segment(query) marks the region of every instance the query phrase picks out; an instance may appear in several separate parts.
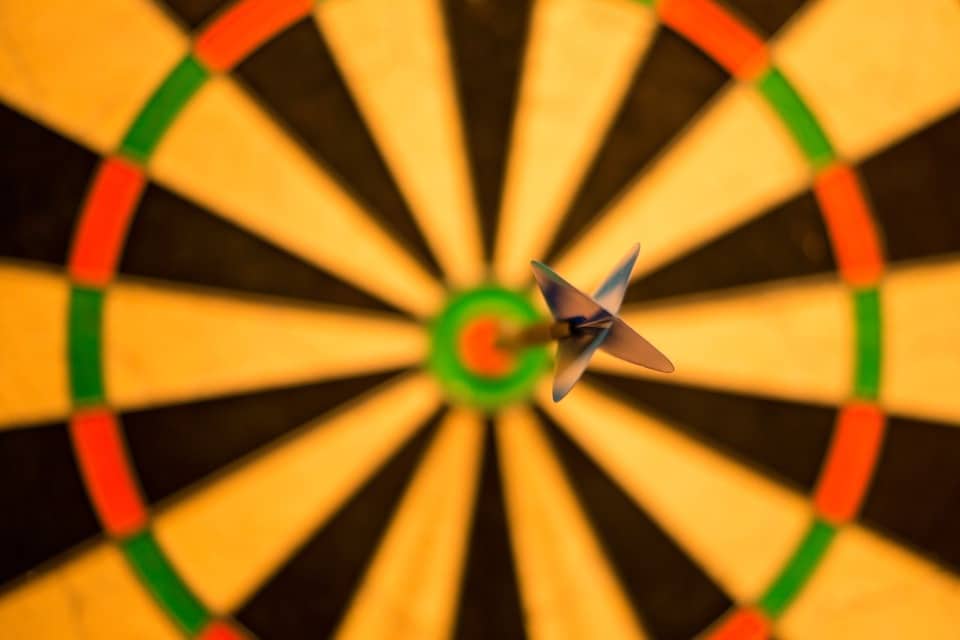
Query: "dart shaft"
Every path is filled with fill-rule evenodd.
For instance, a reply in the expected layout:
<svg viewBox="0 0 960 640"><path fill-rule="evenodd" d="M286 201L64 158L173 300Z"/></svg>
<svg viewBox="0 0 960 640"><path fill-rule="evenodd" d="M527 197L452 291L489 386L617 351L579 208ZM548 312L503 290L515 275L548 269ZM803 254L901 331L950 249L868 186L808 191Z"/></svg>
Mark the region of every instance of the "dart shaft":
<svg viewBox="0 0 960 640"><path fill-rule="evenodd" d="M549 321L530 325L514 332L508 332L498 340L498 346L511 350L518 350L549 343L571 335L571 328L568 321Z"/></svg>

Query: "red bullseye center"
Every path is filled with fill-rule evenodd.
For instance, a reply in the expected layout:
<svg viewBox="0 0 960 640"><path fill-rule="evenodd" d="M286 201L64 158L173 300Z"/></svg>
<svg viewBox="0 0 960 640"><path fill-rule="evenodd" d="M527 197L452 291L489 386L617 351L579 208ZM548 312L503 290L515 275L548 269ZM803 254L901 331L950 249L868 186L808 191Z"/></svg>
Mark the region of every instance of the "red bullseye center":
<svg viewBox="0 0 960 640"><path fill-rule="evenodd" d="M459 357L465 368L473 374L484 377L495 378L509 374L515 366L515 357L511 352L498 347L497 343L500 333L500 321L494 317L480 317L470 321L465 325L458 338L458 351Z"/></svg>

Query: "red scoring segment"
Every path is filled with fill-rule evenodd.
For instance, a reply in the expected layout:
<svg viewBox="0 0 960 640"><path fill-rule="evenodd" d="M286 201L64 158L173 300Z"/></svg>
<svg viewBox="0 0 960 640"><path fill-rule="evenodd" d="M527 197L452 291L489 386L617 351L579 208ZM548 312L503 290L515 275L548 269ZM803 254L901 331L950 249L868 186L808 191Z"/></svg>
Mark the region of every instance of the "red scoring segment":
<svg viewBox="0 0 960 640"><path fill-rule="evenodd" d="M847 522L856 516L873 474L884 433L884 414L877 407L867 404L852 404L845 407L839 415L832 442L822 470L815 497L815 506L822 516L835 523Z"/></svg>
<svg viewBox="0 0 960 640"><path fill-rule="evenodd" d="M73 280L82 284L99 287L107 284L112 278L124 244L127 230L145 184L145 176L140 168L119 157L110 157L103 161L94 180L80 215L68 264L69 273Z"/></svg>
<svg viewBox="0 0 960 640"><path fill-rule="evenodd" d="M743 608L723 619L720 623L709 635L710 640L764 640L770 633L770 623L767 618L755 610L748 608Z"/></svg>
<svg viewBox="0 0 960 640"><path fill-rule="evenodd" d="M758 74L767 65L768 57L764 40L721 6L711 0L662 0L658 5L658 13L663 22L698 46L731 74L743 79L748 79Z"/></svg>
<svg viewBox="0 0 960 640"><path fill-rule="evenodd" d="M242 640L248 637L222 621L215 621L207 626L197 637L197 640Z"/></svg>
<svg viewBox="0 0 960 640"><path fill-rule="evenodd" d="M232 68L260 46L295 22L308 15L314 4L313 0L242 0L235 3L197 36L194 48L196 56L213 71L226 71Z"/></svg>
<svg viewBox="0 0 960 640"><path fill-rule="evenodd" d="M123 537L141 530L147 523L147 512L139 493L122 441L119 426L114 415L106 408L78 410L71 418L70 431L76 453L88 491L106 530L114 536Z"/></svg>
<svg viewBox="0 0 960 640"><path fill-rule="evenodd" d="M879 242L879 235L875 227L870 210L858 179L850 167L837 165L822 172L816 179L814 187L815 194L824 215L842 275L846 281L855 286L874 285L883 272L883 260Z"/></svg>
<svg viewBox="0 0 960 640"><path fill-rule="evenodd" d="M482 317L474 320L465 326L458 339L458 350L461 361L470 372L483 377L494 378L508 374L514 366L515 362L514 356L509 352L498 348L496 343L500 333L500 323L498 319L489 317Z"/></svg>

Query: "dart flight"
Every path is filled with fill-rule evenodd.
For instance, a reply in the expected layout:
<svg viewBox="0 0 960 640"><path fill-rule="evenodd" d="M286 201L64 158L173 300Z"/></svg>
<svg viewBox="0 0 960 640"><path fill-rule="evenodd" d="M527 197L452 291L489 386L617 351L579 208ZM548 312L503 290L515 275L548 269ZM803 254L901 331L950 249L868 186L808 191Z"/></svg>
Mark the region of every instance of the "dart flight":
<svg viewBox="0 0 960 640"><path fill-rule="evenodd" d="M640 247L636 243L591 297L570 284L546 265L537 261L531 261L535 278L554 319L551 323L531 326L505 341L504 346L515 348L556 340L558 345L552 394L555 402L561 400L572 388L581 377L595 351L599 348L616 357L660 372L671 373L675 368L669 359L622 320L618 315Z"/></svg>

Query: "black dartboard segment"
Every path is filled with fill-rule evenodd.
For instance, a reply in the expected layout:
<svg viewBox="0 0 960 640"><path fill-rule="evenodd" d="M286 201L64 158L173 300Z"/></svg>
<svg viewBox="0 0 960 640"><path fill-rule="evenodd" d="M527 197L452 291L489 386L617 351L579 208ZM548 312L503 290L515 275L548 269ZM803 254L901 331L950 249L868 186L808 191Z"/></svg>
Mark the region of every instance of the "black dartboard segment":
<svg viewBox="0 0 960 640"><path fill-rule="evenodd" d="M65 264L74 227L90 182L98 163L96 155L0 103L0 130L3 134L3 141L0 145L0 256Z"/></svg>
<svg viewBox="0 0 960 640"><path fill-rule="evenodd" d="M485 426L484 447L471 531L460 593L458 613L453 636L459 640L478 640L488 638L501 638L505 640L522 639L526 637L515 561L507 527L502 471L498 455L494 423L489 419Z"/></svg>
<svg viewBox="0 0 960 640"><path fill-rule="evenodd" d="M637 378L590 372L585 378L602 388L614 390L620 399L664 419L669 425L676 427L714 447L719 448L779 480L807 492L813 489L836 422L836 410L832 408L663 383Z"/></svg>
<svg viewBox="0 0 960 640"><path fill-rule="evenodd" d="M5 521L0 529L0 584L5 583L85 540L100 533L100 525L88 501L86 491L74 458L72 445L66 424L59 423L0 431L0 484L4 489L0 494L0 510Z"/></svg>
<svg viewBox="0 0 960 640"><path fill-rule="evenodd" d="M671 31L661 28L638 66L618 113L579 189L546 255L552 258L579 234L681 130L689 126L694 117L729 78L724 70L685 39Z"/></svg>
<svg viewBox="0 0 960 640"><path fill-rule="evenodd" d="M835 271L836 264L821 211L812 192L807 191L783 204L670 263L634 281L625 296L625 303L645 302L671 296L677 296Z"/></svg>
<svg viewBox="0 0 960 640"><path fill-rule="evenodd" d="M164 4L168 5L173 12L191 28L195 29L203 24L220 11L228 7L233 3L229 0L163 0Z"/></svg>
<svg viewBox="0 0 960 640"><path fill-rule="evenodd" d="M862 508L860 517L863 521L916 548L960 573L960 473L957 468L960 457L960 430L958 426L897 417L889 418L883 448L871 487Z"/></svg>
<svg viewBox="0 0 960 640"><path fill-rule="evenodd" d="M529 0L490 0L482 2L471 0L443 0L449 42L460 102L479 212L485 255L492 256L509 145L533 2Z"/></svg>
<svg viewBox="0 0 960 640"><path fill-rule="evenodd" d="M235 69L235 74L243 80L281 122L286 123L296 136L342 181L343 185L369 207L370 211L398 241L414 254L437 276L440 270L380 153L337 66L330 49L311 16L295 24L255 52Z"/></svg>
<svg viewBox="0 0 960 640"><path fill-rule="evenodd" d="M122 273L239 291L287 297L341 306L391 311L391 307L351 285L311 265L222 218L154 184L150 184L145 190L130 227L122 258L118 270Z"/></svg>
<svg viewBox="0 0 960 640"><path fill-rule="evenodd" d="M730 598L655 522L642 508L638 505L540 409L537 414L547 426L546 432L596 533L647 633L653 638L678 639L692 638L722 616L733 604Z"/></svg>
<svg viewBox="0 0 960 640"><path fill-rule="evenodd" d="M404 492L435 431L442 414L438 413L375 474L338 512L237 614L237 618L260 638L300 638L307 629L311 637L328 638L336 630Z"/></svg>
<svg viewBox="0 0 960 640"><path fill-rule="evenodd" d="M960 252L960 181L957 177L957 168L960 164L960 110L862 163L858 169L870 195L875 215L885 238L888 260L897 261Z"/></svg>
<svg viewBox="0 0 960 640"><path fill-rule="evenodd" d="M742 19L759 27L761 34L768 37L774 34L799 10L806 4L808 0L724 0L723 4L728 6L740 15Z"/></svg>
<svg viewBox="0 0 960 640"><path fill-rule="evenodd" d="M124 413L122 419L128 445L147 499L153 503L161 500L284 435L316 419L340 405L376 388L395 376L397 372L388 372L226 397Z"/></svg>

